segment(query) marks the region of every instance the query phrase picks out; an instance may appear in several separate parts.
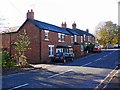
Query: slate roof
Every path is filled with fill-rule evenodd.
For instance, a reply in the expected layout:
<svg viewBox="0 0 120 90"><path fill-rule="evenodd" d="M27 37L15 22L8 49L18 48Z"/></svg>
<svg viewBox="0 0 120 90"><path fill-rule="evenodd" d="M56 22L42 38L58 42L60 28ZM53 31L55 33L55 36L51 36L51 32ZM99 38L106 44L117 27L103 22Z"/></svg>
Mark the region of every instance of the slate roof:
<svg viewBox="0 0 120 90"><path fill-rule="evenodd" d="M83 30L78 29L74 29L74 31L76 31L80 36L81 34L81 36L85 34L85 35L94 37L95 36Z"/></svg>
<svg viewBox="0 0 120 90"><path fill-rule="evenodd" d="M70 35L72 34L70 33L64 29L54 25L50 24L40 21L33 19L34 20L29 19L32 23L36 25L39 29L43 29L56 32Z"/></svg>
<svg viewBox="0 0 120 90"><path fill-rule="evenodd" d="M54 25L44 22L33 19L27 19L19 29L19 31L21 27L28 21L32 22L32 23L40 29L47 30L59 33L67 34L68 35L72 35L83 36L84 34L88 36L92 36L95 37L93 35L83 30L77 29L63 28L62 28L58 26Z"/></svg>
<svg viewBox="0 0 120 90"><path fill-rule="evenodd" d="M56 32L70 35L76 35L80 36L84 35L84 34L89 36L93 36L93 35L85 31L78 29L72 30L74 29L66 28L62 28L55 25L54 25L44 22L33 19L29 19L32 23L36 25L38 28L47 30Z"/></svg>
<svg viewBox="0 0 120 90"><path fill-rule="evenodd" d="M73 35L76 35L81 36L81 35L72 29L68 28L65 29Z"/></svg>

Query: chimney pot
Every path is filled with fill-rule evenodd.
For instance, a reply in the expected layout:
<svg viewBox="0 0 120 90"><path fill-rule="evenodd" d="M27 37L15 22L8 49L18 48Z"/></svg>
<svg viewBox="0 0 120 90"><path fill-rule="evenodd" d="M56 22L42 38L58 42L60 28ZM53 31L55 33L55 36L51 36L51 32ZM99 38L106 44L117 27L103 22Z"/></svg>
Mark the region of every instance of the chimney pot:
<svg viewBox="0 0 120 90"><path fill-rule="evenodd" d="M76 29L76 25L77 26L74 20L74 23L72 25L72 29Z"/></svg>
<svg viewBox="0 0 120 90"><path fill-rule="evenodd" d="M33 9L31 9L31 12L33 12Z"/></svg>
<svg viewBox="0 0 120 90"><path fill-rule="evenodd" d="M31 11L28 10L27 14L27 18L32 19L34 19L34 13L32 9L31 10Z"/></svg>
<svg viewBox="0 0 120 90"><path fill-rule="evenodd" d="M61 25L62 28L66 28L67 26L66 22L63 23L63 21Z"/></svg>
<svg viewBox="0 0 120 90"><path fill-rule="evenodd" d="M89 33L89 29L85 29L87 30L85 31Z"/></svg>

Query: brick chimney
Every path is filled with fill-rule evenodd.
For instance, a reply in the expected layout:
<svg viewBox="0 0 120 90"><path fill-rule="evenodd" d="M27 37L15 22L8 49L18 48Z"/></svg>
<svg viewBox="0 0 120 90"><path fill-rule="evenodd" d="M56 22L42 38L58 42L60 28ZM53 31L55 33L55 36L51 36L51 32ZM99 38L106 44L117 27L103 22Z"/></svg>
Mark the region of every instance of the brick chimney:
<svg viewBox="0 0 120 90"><path fill-rule="evenodd" d="M74 23L72 25L72 29L76 29L76 25L77 26L74 20Z"/></svg>
<svg viewBox="0 0 120 90"><path fill-rule="evenodd" d="M89 33L89 29L85 29L87 30L85 31Z"/></svg>
<svg viewBox="0 0 120 90"><path fill-rule="evenodd" d="M28 10L27 14L27 18L32 19L34 19L34 13L32 9L31 10L31 11Z"/></svg>
<svg viewBox="0 0 120 90"><path fill-rule="evenodd" d="M61 27L63 28L67 28L67 26L66 22L63 23L62 21Z"/></svg>

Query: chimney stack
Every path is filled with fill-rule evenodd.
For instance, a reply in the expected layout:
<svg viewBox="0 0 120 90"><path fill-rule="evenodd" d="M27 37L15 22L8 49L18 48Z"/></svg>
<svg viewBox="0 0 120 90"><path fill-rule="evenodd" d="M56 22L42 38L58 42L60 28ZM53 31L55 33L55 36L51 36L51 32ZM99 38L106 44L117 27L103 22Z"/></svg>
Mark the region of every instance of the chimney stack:
<svg viewBox="0 0 120 90"><path fill-rule="evenodd" d="M72 25L72 29L76 29L76 25L77 26L74 20L74 23Z"/></svg>
<svg viewBox="0 0 120 90"><path fill-rule="evenodd" d="M87 30L85 31L89 33L89 29L85 29Z"/></svg>
<svg viewBox="0 0 120 90"><path fill-rule="evenodd" d="M63 23L62 21L61 27L63 28L67 28L67 26L66 22Z"/></svg>
<svg viewBox="0 0 120 90"><path fill-rule="evenodd" d="M32 9L31 10L31 11L28 10L27 14L27 18L32 19L34 19L34 13Z"/></svg>

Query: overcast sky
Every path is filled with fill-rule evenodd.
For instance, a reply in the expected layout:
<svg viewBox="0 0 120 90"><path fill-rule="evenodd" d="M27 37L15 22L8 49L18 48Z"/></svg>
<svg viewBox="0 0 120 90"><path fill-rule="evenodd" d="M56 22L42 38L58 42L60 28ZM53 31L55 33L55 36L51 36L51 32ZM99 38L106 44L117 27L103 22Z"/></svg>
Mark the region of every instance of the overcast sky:
<svg viewBox="0 0 120 90"><path fill-rule="evenodd" d="M59 26L61 26L61 23L66 21L67 23L67 27L70 28L72 27L72 23L75 21L77 25L77 28L82 29L84 30L88 28L92 34L95 30L96 25L97 26L99 22L110 21L117 24L118 22L118 1L120 1L120 0L1 0L0 7L0 17L4 17L9 22L9 26L20 26L26 19L26 14L28 10L33 9L35 15L35 19L52 24Z"/></svg>

